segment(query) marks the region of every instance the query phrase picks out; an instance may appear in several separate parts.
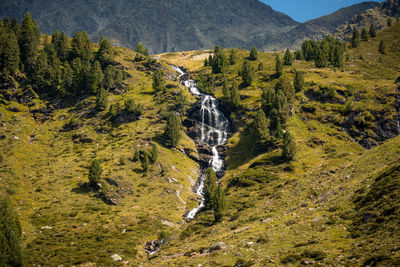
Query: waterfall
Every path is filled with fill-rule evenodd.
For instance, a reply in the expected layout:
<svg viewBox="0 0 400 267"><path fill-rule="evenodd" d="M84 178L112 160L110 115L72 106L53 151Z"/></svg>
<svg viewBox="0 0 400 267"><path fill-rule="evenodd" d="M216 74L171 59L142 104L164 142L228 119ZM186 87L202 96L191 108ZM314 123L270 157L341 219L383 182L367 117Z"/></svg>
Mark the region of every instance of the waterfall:
<svg viewBox="0 0 400 267"><path fill-rule="evenodd" d="M229 126L229 122L222 112L219 110L220 105L219 101L211 95L202 94L197 87L195 81L190 79L183 80L181 77L185 74L179 67L172 66L173 69L177 71L180 75L181 83L188 87L191 93L199 98L199 102L201 103L200 112L201 117L200 128L198 135L200 142L210 148L212 153L212 157L208 164L207 168L211 167L217 174L222 174L224 170L224 161L220 156L218 150L218 146L225 145L227 140ZM204 207L204 201L203 194L205 175L203 171L197 182L196 193L201 199L200 204L186 215L187 220L193 219L199 210Z"/></svg>

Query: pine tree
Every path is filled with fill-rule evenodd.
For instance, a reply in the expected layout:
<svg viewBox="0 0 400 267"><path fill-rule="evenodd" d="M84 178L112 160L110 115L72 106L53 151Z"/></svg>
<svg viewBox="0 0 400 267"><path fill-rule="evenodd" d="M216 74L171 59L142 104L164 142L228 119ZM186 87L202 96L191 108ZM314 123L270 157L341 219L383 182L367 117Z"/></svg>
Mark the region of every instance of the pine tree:
<svg viewBox="0 0 400 267"><path fill-rule="evenodd" d="M156 161L158 157L158 146L155 144L152 145L151 156L151 160L152 162L156 162Z"/></svg>
<svg viewBox="0 0 400 267"><path fill-rule="evenodd" d="M283 72L283 65L281 60L279 56L280 55L276 55L276 63L275 65L276 75L278 78L282 76Z"/></svg>
<svg viewBox="0 0 400 267"><path fill-rule="evenodd" d="M38 54L37 51L38 46L40 43L40 33L37 27L35 22L32 18L29 12L26 13L22 24L21 31L20 50L21 58L21 62L23 66L25 71L29 73L32 71L34 65L35 65Z"/></svg>
<svg viewBox="0 0 400 267"><path fill-rule="evenodd" d="M222 50L220 46L216 46L215 49L215 53L214 51L215 56L213 57L212 64L212 73L214 74L223 73L227 70L228 64L225 54Z"/></svg>
<svg viewBox="0 0 400 267"><path fill-rule="evenodd" d="M287 131L285 132L283 136L283 140L282 157L289 161L293 160L294 157L296 153L296 142L292 135Z"/></svg>
<svg viewBox="0 0 400 267"><path fill-rule="evenodd" d="M217 178L215 173L213 169L212 168L208 168L206 172L206 176L205 176L203 193L204 203L204 208L208 210L213 208L213 202L217 189Z"/></svg>
<svg viewBox="0 0 400 267"><path fill-rule="evenodd" d="M97 61L95 61L91 68L90 79L90 89L92 93L96 94L100 87L103 81L104 77L101 67L100 63Z"/></svg>
<svg viewBox="0 0 400 267"><path fill-rule="evenodd" d="M135 162L140 160L140 152L137 148L134 153L133 161L135 161Z"/></svg>
<svg viewBox="0 0 400 267"><path fill-rule="evenodd" d="M275 139L280 140L283 136L283 132L282 127L280 122L279 120L276 124L275 131L274 135Z"/></svg>
<svg viewBox="0 0 400 267"><path fill-rule="evenodd" d="M116 84L115 77L115 70L113 66L112 65L108 65L105 69L104 72L104 76L102 84L105 89L108 90L112 89L114 88Z"/></svg>
<svg viewBox="0 0 400 267"><path fill-rule="evenodd" d="M223 189L221 185L219 184L216 189L216 190L213 201L211 202L213 203L214 219L215 222L220 222L222 219L224 214L225 208L225 194Z"/></svg>
<svg viewBox="0 0 400 267"><path fill-rule="evenodd" d="M13 31L6 33L0 33L0 73L4 73L6 74L13 75L18 69L20 58L20 53L17 38Z"/></svg>
<svg viewBox="0 0 400 267"><path fill-rule="evenodd" d="M93 59L92 44L86 32L84 31L82 32L77 32L74 36L71 43L71 50L73 57L78 57L83 61L87 61Z"/></svg>
<svg viewBox="0 0 400 267"><path fill-rule="evenodd" d="M113 47L110 41L103 36L100 38L99 49L96 54L96 57L103 67L104 68L108 65L113 63L114 61L114 56Z"/></svg>
<svg viewBox="0 0 400 267"><path fill-rule="evenodd" d="M304 58L302 50L297 50L295 53L295 59L298 60L304 60Z"/></svg>
<svg viewBox="0 0 400 267"><path fill-rule="evenodd" d="M264 89L262 94L261 105L263 110L266 115L266 116L271 117L272 115L272 111L274 107L275 92L274 91L272 88L267 88L269 89Z"/></svg>
<svg viewBox="0 0 400 267"><path fill-rule="evenodd" d="M175 112L171 112L168 119L164 134L166 140L166 144L172 147L177 147L182 136L182 131L181 122L179 117Z"/></svg>
<svg viewBox="0 0 400 267"><path fill-rule="evenodd" d="M360 39L360 35L358 30L359 29L355 28L354 27L351 40L351 44L353 48L354 48L358 47Z"/></svg>
<svg viewBox="0 0 400 267"><path fill-rule="evenodd" d="M302 91L304 87L304 76L303 72L297 71L296 71L293 83L295 91L298 92Z"/></svg>
<svg viewBox="0 0 400 267"><path fill-rule="evenodd" d="M60 60L64 61L66 60L68 56L69 48L68 49L69 44L68 39L64 32L60 33L57 31L55 31L52 36L52 40L51 41L55 48L57 52L57 54L60 59Z"/></svg>
<svg viewBox="0 0 400 267"><path fill-rule="evenodd" d="M145 151L143 151L143 153L141 155L141 163L143 171L146 172L148 171L150 163L150 158L149 154Z"/></svg>
<svg viewBox="0 0 400 267"><path fill-rule="evenodd" d="M392 26L392 19L390 18L388 18L387 22L387 26L390 27Z"/></svg>
<svg viewBox="0 0 400 267"><path fill-rule="evenodd" d="M233 80L231 89L230 102L231 104L234 108L238 108L240 104L240 95L238 87L235 80Z"/></svg>
<svg viewBox="0 0 400 267"><path fill-rule="evenodd" d="M89 172L88 176L89 182L91 186L97 186L97 184L101 182L101 176L103 171L100 164L99 160L95 159L94 159L91 164L89 168Z"/></svg>
<svg viewBox="0 0 400 267"><path fill-rule="evenodd" d="M322 49L317 49L315 61L315 66L318 68L323 68L327 66L327 59L324 52L323 53Z"/></svg>
<svg viewBox="0 0 400 267"><path fill-rule="evenodd" d="M378 49L381 54L386 54L386 46L383 40L381 40L379 45L379 49Z"/></svg>
<svg viewBox="0 0 400 267"><path fill-rule="evenodd" d="M286 97L282 90L278 90L275 94L274 97L273 104L271 112L271 120L272 124L276 129L276 126L278 122L282 125L284 125L289 116L289 105Z"/></svg>
<svg viewBox="0 0 400 267"><path fill-rule="evenodd" d="M231 49L230 53L229 60L230 65L232 65L236 64L237 58L236 51L235 49Z"/></svg>
<svg viewBox="0 0 400 267"><path fill-rule="evenodd" d="M4 198L0 202L0 266L23 266L22 254L21 241L22 232L20 224L17 215L10 206L9 200Z"/></svg>
<svg viewBox="0 0 400 267"><path fill-rule="evenodd" d="M204 67L207 67L208 65L208 58L205 58L204 61Z"/></svg>
<svg viewBox="0 0 400 267"><path fill-rule="evenodd" d="M264 65L261 61L258 66L258 71L260 71L264 70Z"/></svg>
<svg viewBox="0 0 400 267"><path fill-rule="evenodd" d="M97 93L96 100L96 109L100 111L106 110L107 108L108 101L107 92L105 89L101 87L98 91Z"/></svg>
<svg viewBox="0 0 400 267"><path fill-rule="evenodd" d="M270 138L269 125L270 123L262 109L258 110L254 119L252 123L252 128L254 132L255 136L258 140L261 143L266 141Z"/></svg>
<svg viewBox="0 0 400 267"><path fill-rule="evenodd" d="M376 36L376 27L375 29L374 25L370 25L369 34L371 38L375 38Z"/></svg>
<svg viewBox="0 0 400 267"><path fill-rule="evenodd" d="M152 85L155 92L165 92L166 90L163 74L161 70L158 69L154 72L153 77L153 83Z"/></svg>
<svg viewBox="0 0 400 267"><path fill-rule="evenodd" d="M225 100L229 100L230 96L228 81L226 76L224 73L223 77L223 81L222 86L223 96Z"/></svg>
<svg viewBox="0 0 400 267"><path fill-rule="evenodd" d="M11 28L17 38L17 40L19 40L21 36L21 28L16 18L13 18L11 24Z"/></svg>
<svg viewBox="0 0 400 267"><path fill-rule="evenodd" d="M343 67L344 63L344 51L342 44L337 44L335 47L334 51L333 62L334 66L339 68Z"/></svg>
<svg viewBox="0 0 400 267"><path fill-rule="evenodd" d="M361 39L364 41L368 41L369 37L369 34L365 28L363 28L361 34Z"/></svg>
<svg viewBox="0 0 400 267"><path fill-rule="evenodd" d="M147 50L141 42L140 41L137 45L135 50L136 52L146 56L148 56L148 52Z"/></svg>
<svg viewBox="0 0 400 267"><path fill-rule="evenodd" d="M258 58L258 51L256 47L254 45L251 49L249 59L253 61L257 60Z"/></svg>
<svg viewBox="0 0 400 267"><path fill-rule="evenodd" d="M208 65L211 66L213 65L213 56L210 54L208 58Z"/></svg>
<svg viewBox="0 0 400 267"><path fill-rule="evenodd" d="M278 79L278 80L275 87L277 92L278 91L281 90L284 94L286 97L288 102L292 102L295 92L292 84L290 80L285 76L283 76Z"/></svg>
<svg viewBox="0 0 400 267"><path fill-rule="evenodd" d="M242 78L243 80L242 85L243 87L247 87L250 86L254 79L255 73L255 72L254 68L250 65L249 61L245 60L243 64L242 68L239 74Z"/></svg>
<svg viewBox="0 0 400 267"><path fill-rule="evenodd" d="M287 49L284 55L284 60L283 64L286 65L290 66L293 65L293 54L291 53L289 49Z"/></svg>

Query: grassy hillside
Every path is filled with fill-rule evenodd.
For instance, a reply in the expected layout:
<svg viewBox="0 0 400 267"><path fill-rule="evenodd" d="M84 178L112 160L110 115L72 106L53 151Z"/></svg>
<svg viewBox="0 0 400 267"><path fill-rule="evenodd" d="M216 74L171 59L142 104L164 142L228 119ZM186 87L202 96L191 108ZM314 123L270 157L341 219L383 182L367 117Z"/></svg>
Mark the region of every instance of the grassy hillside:
<svg viewBox="0 0 400 267"><path fill-rule="evenodd" d="M400 71L400 24L396 23L356 49L347 48L344 68L315 68L313 62L295 61L294 66L284 66L284 74L292 80L296 70L305 72L305 90L296 94L290 118L285 126L295 138L298 151L292 163L282 160L280 142L261 152L247 128L260 104L262 88L275 87L275 53L259 53L259 60L250 63L256 68L261 61L265 70L257 71L253 85L240 90L242 108L230 116L237 130L227 143L227 172L221 180L227 196L227 210L222 222L214 223L212 211L201 212L192 222L184 222L183 215L197 204L195 194L190 191L199 174L196 149L192 140L185 135L177 150L164 147L161 135L164 131L166 111L173 109L177 93L182 90L191 103L195 101L177 80L177 74L167 64L173 64L186 67L194 78L211 72L202 63L212 50L162 54L154 65L133 61L137 53L118 47L116 61L129 74L126 83L127 92L121 95L109 94L109 104L122 103L130 97L145 107L141 118L133 122L112 123L105 111L95 112L95 96L87 97L63 107L36 97L30 107L2 97L0 106L1 164L0 177L1 195L6 195L19 216L23 231L24 262L28 265L57 266L131 265L184 266L254 266L291 264L338 265L395 265L399 263L398 204L400 137L393 137L392 126L396 124L397 87L395 83ZM93 159L100 159L109 194L118 205L110 205L84 184L88 181L88 168ZM159 158L148 172L143 172L140 163L132 160L137 148L149 150L154 142L159 146ZM152 90L152 75L156 68L164 70L168 90L164 97L157 96ZM238 60L226 73L230 84L234 80L241 83L238 73L249 51L237 50ZM144 249L146 242L164 237L166 243L156 255L148 256ZM215 96L222 99L221 75L214 75ZM378 47L381 40L386 42L386 54L379 53ZM19 87L3 94L19 95L25 93ZM115 253L123 259L117 262L110 257ZM333 93L326 95L327 87ZM68 128L72 121L76 127Z"/></svg>
<svg viewBox="0 0 400 267"><path fill-rule="evenodd" d="M340 69L330 68L316 69L313 62L295 61L294 66L284 66L285 75L293 79L295 69L305 72L305 91L296 94L294 113L286 127L296 138L298 153L292 163L282 161L280 148L273 148L268 152L260 153L257 149L254 138L246 131L246 126L252 119L255 110L260 107L261 88L275 87L275 55L270 53L260 53L258 61L252 63L256 70L260 61L264 64L264 70L256 72L256 79L251 86L240 91L243 109L236 115L238 130L228 143L227 172L222 181L226 189L228 207L223 222L214 225L211 212L200 213L196 220L181 228L180 233L151 260L151 264L223 266L269 266L286 264L347 265L368 265L375 264L385 266L398 264L399 258L397 245L400 239L395 233L399 222L396 216L399 206L395 200L398 185L399 137L385 141L377 139L375 132L382 119L396 123L396 88L400 85L394 83L400 72L398 44L400 40L400 23L379 33L375 39L361 43L357 49L346 48L347 59L344 67ZM365 126L356 125L353 131L345 130L342 125L350 117L342 111L351 98L354 111L362 117L368 113L373 114ZM183 65L199 74L211 71L200 67L202 63L198 56L199 52L186 53ZM228 70L228 80L242 81L237 74L249 51L238 50L240 60ZM334 100L321 97L326 86L335 88ZM357 142L365 138L365 133L375 147L367 150ZM381 39L387 43L388 50L385 56L377 51ZM177 62L182 55L164 55L165 60ZM224 242L227 248L209 249L219 242ZM216 87L215 95L222 98L222 87Z"/></svg>

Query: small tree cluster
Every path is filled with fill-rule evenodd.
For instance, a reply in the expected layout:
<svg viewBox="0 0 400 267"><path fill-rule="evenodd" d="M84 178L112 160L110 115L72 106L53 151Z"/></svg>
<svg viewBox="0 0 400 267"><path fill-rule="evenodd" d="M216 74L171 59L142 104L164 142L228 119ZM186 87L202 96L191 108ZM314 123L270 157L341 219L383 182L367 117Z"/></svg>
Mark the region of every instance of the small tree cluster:
<svg viewBox="0 0 400 267"><path fill-rule="evenodd" d="M295 91L298 92L302 91L304 87L304 73L300 71L296 71L293 83Z"/></svg>
<svg viewBox="0 0 400 267"><path fill-rule="evenodd" d="M227 70L229 63L226 57L224 52L220 46L216 46L214 50L214 57L212 57L212 65L211 63L212 69L212 73L214 74L225 73L226 69Z"/></svg>
<svg viewBox="0 0 400 267"><path fill-rule="evenodd" d="M125 108L126 112L133 114L136 116L140 116L142 114L143 110L143 105L139 103L134 103L136 102L132 99L126 99L124 103Z"/></svg>
<svg viewBox="0 0 400 267"><path fill-rule="evenodd" d="M166 144L172 147L177 147L182 136L182 130L181 121L179 117L175 112L171 112L168 118L167 124L164 132L164 136L166 141Z"/></svg>
<svg viewBox="0 0 400 267"><path fill-rule="evenodd" d="M316 66L320 68L325 67L330 63L336 67L342 67L343 65L344 44L340 41L336 40L330 35L326 38L318 42L313 40L307 40L302 43L302 54L305 60L310 61L314 61Z"/></svg>
<svg viewBox="0 0 400 267"><path fill-rule="evenodd" d="M150 164L156 162L158 158L158 147L156 144L152 144L152 148L150 152L140 149L137 149L135 150L133 160L136 161L140 161L142 168L144 172L148 171Z"/></svg>
<svg viewBox="0 0 400 267"><path fill-rule="evenodd" d="M214 220L217 222L222 220L225 208L225 195L222 187L219 183L217 186L217 178L215 173L212 168L208 168L206 174L204 185L203 193L204 201L204 205L205 209L212 210L214 211Z"/></svg>

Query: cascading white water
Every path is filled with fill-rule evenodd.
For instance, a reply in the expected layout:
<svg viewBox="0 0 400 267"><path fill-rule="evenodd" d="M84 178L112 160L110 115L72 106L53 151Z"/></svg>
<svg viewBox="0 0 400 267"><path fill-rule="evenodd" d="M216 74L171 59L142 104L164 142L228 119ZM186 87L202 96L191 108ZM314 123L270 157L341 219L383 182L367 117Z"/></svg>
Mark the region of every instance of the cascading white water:
<svg viewBox="0 0 400 267"><path fill-rule="evenodd" d="M217 99L210 95L202 94L196 86L196 82L189 79L181 82L189 89L192 94L200 97L201 109L200 107L201 120L200 124L199 141L211 148L212 154L212 158L207 165L210 167L217 173L221 173L224 168L224 161L220 156L217 147L226 143L227 139L227 134L229 127L229 122L219 109L219 103ZM189 220L193 219L199 210L204 207L204 200L202 196L203 194L205 176L203 173L198 180L196 190L196 194L201 197L201 201L199 205L188 213L186 217ZM175 66L171 67L179 73L181 78L185 73L181 69Z"/></svg>

